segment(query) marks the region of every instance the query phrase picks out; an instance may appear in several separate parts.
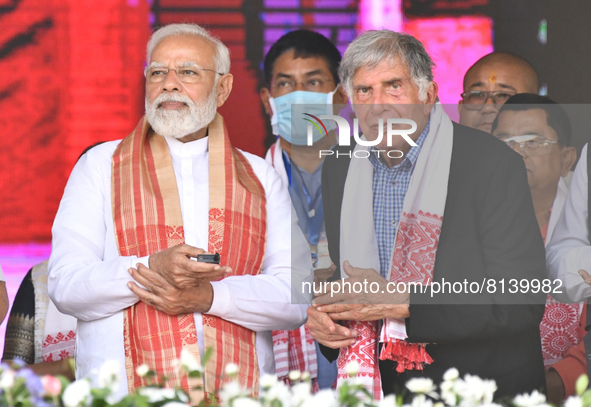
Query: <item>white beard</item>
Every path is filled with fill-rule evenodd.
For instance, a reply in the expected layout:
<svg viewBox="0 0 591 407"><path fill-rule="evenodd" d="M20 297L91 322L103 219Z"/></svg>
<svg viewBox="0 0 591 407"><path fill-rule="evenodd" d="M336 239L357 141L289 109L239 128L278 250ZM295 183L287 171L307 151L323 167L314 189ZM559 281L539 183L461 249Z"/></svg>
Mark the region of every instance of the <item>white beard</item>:
<svg viewBox="0 0 591 407"><path fill-rule="evenodd" d="M145 108L147 119L150 124L156 133L165 137L171 137L179 139L196 132L208 126L215 117L217 110L217 89L214 87L204 102L195 103L188 97L184 95L176 93L161 94L151 103L145 98ZM183 108L169 110L158 107L164 102L168 101L184 103L188 109Z"/></svg>

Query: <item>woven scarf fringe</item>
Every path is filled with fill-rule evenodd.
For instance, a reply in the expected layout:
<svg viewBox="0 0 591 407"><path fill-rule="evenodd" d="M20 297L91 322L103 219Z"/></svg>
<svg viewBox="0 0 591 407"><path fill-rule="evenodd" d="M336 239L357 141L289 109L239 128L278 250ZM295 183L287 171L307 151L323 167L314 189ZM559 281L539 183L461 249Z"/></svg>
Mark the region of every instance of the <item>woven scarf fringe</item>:
<svg viewBox="0 0 591 407"><path fill-rule="evenodd" d="M431 364L434 361L426 351L426 343L410 343L404 340L395 339L383 344L379 359L382 360L391 360L397 362L396 372L402 373L406 370L423 370L425 365Z"/></svg>

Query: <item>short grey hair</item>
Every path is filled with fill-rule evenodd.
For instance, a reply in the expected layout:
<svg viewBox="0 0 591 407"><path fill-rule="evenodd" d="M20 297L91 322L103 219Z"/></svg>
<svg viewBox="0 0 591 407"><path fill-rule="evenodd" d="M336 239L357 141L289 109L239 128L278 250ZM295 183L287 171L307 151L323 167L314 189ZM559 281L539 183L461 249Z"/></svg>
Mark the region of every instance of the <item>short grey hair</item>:
<svg viewBox="0 0 591 407"><path fill-rule="evenodd" d="M153 51L157 44L165 38L170 36L189 35L198 36L206 39L212 42L216 47L217 52L215 64L217 73L227 74L230 70L230 53L227 47L222 43L220 39L210 34L207 30L196 24L169 24L155 31L151 36L147 45L147 62L149 62Z"/></svg>
<svg viewBox="0 0 591 407"><path fill-rule="evenodd" d="M358 69L362 67L373 68L386 59L391 61L399 56L403 63L406 63L413 81L419 87L419 98L422 102L426 101L430 84L433 80L433 72L434 62L426 51L422 43L414 37L410 35L383 29L366 31L357 37L346 50L340 65L339 72L340 79L350 97L353 98L353 78Z"/></svg>

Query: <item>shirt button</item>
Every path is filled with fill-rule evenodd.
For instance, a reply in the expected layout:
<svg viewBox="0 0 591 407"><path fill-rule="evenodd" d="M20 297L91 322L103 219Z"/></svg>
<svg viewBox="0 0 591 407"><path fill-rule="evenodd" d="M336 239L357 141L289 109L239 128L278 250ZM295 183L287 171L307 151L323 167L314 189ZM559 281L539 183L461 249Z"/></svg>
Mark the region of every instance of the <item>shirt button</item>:
<svg viewBox="0 0 591 407"><path fill-rule="evenodd" d="M398 224L398 222L396 221L392 221L392 226L396 227Z"/></svg>
<svg viewBox="0 0 591 407"><path fill-rule="evenodd" d="M394 186L396 186L397 185L397 181L395 180L394 180L390 183Z"/></svg>

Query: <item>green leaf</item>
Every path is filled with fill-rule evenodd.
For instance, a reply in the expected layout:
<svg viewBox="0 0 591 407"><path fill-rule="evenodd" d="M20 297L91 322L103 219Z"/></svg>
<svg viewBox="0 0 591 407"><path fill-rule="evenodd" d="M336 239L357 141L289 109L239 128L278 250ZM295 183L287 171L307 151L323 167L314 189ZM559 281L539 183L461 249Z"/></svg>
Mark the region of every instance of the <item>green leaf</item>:
<svg viewBox="0 0 591 407"><path fill-rule="evenodd" d="M588 387L589 383L589 379L587 375L583 374L577 379L576 384L575 386L577 395L582 396L585 391Z"/></svg>
<svg viewBox="0 0 591 407"><path fill-rule="evenodd" d="M589 390L588 390L584 392L582 396L582 403L583 407L587 407L591 406L591 391Z"/></svg>
<svg viewBox="0 0 591 407"><path fill-rule="evenodd" d="M213 347L208 347L205 351L203 356L202 357L202 365L205 366L207 364L213 353Z"/></svg>
<svg viewBox="0 0 591 407"><path fill-rule="evenodd" d="M68 359L70 366L72 374L76 372L76 364L75 359L76 358L72 357Z"/></svg>
<svg viewBox="0 0 591 407"><path fill-rule="evenodd" d="M146 399L142 397L140 398L135 398L135 399L132 405L136 407L149 407L149 405Z"/></svg>
<svg viewBox="0 0 591 407"><path fill-rule="evenodd" d="M61 385L61 391L60 396L64 392L66 387L70 384L70 380L69 380L65 377L63 375L59 375L55 377L60 381Z"/></svg>
<svg viewBox="0 0 591 407"><path fill-rule="evenodd" d="M128 395L112 406L113 407L148 407L148 405L142 397L134 394L135 395Z"/></svg>

